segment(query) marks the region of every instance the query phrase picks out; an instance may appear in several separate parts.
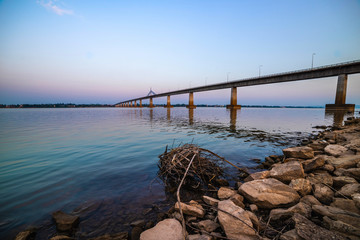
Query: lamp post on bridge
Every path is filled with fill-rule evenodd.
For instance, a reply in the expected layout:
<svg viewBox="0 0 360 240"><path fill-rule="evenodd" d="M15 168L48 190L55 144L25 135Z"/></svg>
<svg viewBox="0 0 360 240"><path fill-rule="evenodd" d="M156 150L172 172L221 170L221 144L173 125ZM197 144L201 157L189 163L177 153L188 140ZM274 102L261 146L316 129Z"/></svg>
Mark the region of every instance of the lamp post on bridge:
<svg viewBox="0 0 360 240"><path fill-rule="evenodd" d="M312 56L312 63L311 68L313 68L314 59L314 55L316 55L316 53L313 53Z"/></svg>
<svg viewBox="0 0 360 240"><path fill-rule="evenodd" d="M261 74L261 67L264 65L259 65L259 78Z"/></svg>

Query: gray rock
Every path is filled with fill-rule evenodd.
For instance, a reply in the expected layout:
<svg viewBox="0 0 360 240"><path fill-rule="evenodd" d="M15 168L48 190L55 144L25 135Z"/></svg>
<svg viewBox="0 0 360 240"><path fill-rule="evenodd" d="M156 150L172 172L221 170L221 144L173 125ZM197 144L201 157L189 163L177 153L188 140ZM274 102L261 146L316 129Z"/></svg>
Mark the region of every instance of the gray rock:
<svg viewBox="0 0 360 240"><path fill-rule="evenodd" d="M314 187L314 195L321 203L329 205L332 201L334 196L334 192L328 187L322 184L315 184Z"/></svg>
<svg viewBox="0 0 360 240"><path fill-rule="evenodd" d="M293 162L289 162L281 164L280 164L272 168L270 172L270 177L277 179L282 182L287 183L294 179L300 178L304 178L304 171L302 165L297 161L291 161Z"/></svg>
<svg viewBox="0 0 360 240"><path fill-rule="evenodd" d="M356 193L360 193L360 185L359 183L356 183L352 184L347 184L342 187L338 192L336 192L335 196L343 196L351 198L351 194L352 195Z"/></svg>
<svg viewBox="0 0 360 240"><path fill-rule="evenodd" d="M218 208L218 216L219 222L227 237L231 239L248 240L259 239L254 230L253 225L248 212L241 208L237 206L230 200L219 201Z"/></svg>
<svg viewBox="0 0 360 240"><path fill-rule="evenodd" d="M184 239L182 230L182 226L179 221L178 221L174 219L166 219L156 224L156 226L141 233L140 238L140 240L157 240L161 239L168 240L182 240Z"/></svg>
<svg viewBox="0 0 360 240"><path fill-rule="evenodd" d="M219 201L220 200L207 196L203 196L203 201L207 204L213 206L217 206L217 205Z"/></svg>
<svg viewBox="0 0 360 240"><path fill-rule="evenodd" d="M344 156L337 158L329 158L327 161L328 163L332 165L337 169L342 168L346 169L351 168L355 168L358 162L359 164L360 160L360 156L358 155L350 155L348 156Z"/></svg>
<svg viewBox="0 0 360 240"><path fill-rule="evenodd" d="M288 205L294 205L299 201L300 197L296 191L290 187L277 180L272 178L257 180L245 183L239 188L239 192L251 203L255 203L258 207L267 208L274 208L283 206Z"/></svg>
<svg viewBox="0 0 360 240"><path fill-rule="evenodd" d="M56 224L57 230L63 232L71 232L79 223L79 217L77 216L67 214L61 211L57 211L53 213L52 212L52 217Z"/></svg>
<svg viewBox="0 0 360 240"><path fill-rule="evenodd" d="M191 216L203 218L205 214L205 212L201 205L198 206L190 205L184 203L180 203L180 204L183 214L189 215ZM179 205L177 201L175 205L175 210L179 211Z"/></svg>
<svg viewBox="0 0 360 240"><path fill-rule="evenodd" d="M234 195L237 194L237 191L234 190L226 187L222 187L218 190L217 194L219 199L222 200L228 199Z"/></svg>
<svg viewBox="0 0 360 240"><path fill-rule="evenodd" d="M198 221L197 225L201 230L205 230L205 231L210 233L211 232L215 231L216 229L220 227L221 226L217 223L213 221L209 220L204 220L199 222Z"/></svg>
<svg viewBox="0 0 360 240"><path fill-rule="evenodd" d="M317 205L323 205L312 195L307 195L300 199L300 202L302 202L310 206Z"/></svg>
<svg viewBox="0 0 360 240"><path fill-rule="evenodd" d="M290 218L296 213L298 213L306 217L306 218L310 218L312 209L311 206L308 205L304 203L301 202L292 207L287 209L275 209L271 210L270 215L271 221L283 221Z"/></svg>
<svg viewBox="0 0 360 240"><path fill-rule="evenodd" d="M314 171L312 170L318 169L324 166L325 162L325 157L323 156L318 156L313 159L307 160L302 163L304 171L307 172Z"/></svg>
<svg viewBox="0 0 360 240"><path fill-rule="evenodd" d="M262 172L258 172L250 174L249 176L244 179L244 182L247 182L255 180L260 179L268 178L270 173L269 171L260 171Z"/></svg>
<svg viewBox="0 0 360 240"><path fill-rule="evenodd" d="M360 215L360 209L357 208L354 201L350 199L338 198L334 198L332 203L330 205L331 207L335 207L346 211L355 213Z"/></svg>
<svg viewBox="0 0 360 240"><path fill-rule="evenodd" d="M299 193L302 197L303 196L310 194L312 190L312 187L310 181L306 179L302 178L297 178L299 179L294 179L290 182L289 186Z"/></svg>
<svg viewBox="0 0 360 240"><path fill-rule="evenodd" d="M333 177L333 186L335 189L339 189L344 186L348 184L353 184L355 183L356 185L357 181L354 178L346 176L339 176L337 177Z"/></svg>
<svg viewBox="0 0 360 240"><path fill-rule="evenodd" d="M283 151L284 155L288 158L294 158L309 159L314 158L314 152L312 148L310 147L293 147L291 148L283 149Z"/></svg>
<svg viewBox="0 0 360 240"><path fill-rule="evenodd" d="M335 144L331 144L327 146L324 149L325 152L330 155L337 157L343 154L347 151L347 148L344 147L340 145Z"/></svg>
<svg viewBox="0 0 360 240"><path fill-rule="evenodd" d="M338 220L351 225L359 229L360 225L360 215L337 208L328 206L326 206L312 205L312 210L316 213L322 216L326 216L336 221Z"/></svg>

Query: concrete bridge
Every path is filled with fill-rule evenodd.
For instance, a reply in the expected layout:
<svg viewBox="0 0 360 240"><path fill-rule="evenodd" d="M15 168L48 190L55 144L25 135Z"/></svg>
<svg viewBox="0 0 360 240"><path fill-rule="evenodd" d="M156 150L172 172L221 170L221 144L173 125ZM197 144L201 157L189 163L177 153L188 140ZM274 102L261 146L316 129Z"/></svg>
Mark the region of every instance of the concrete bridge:
<svg viewBox="0 0 360 240"><path fill-rule="evenodd" d="M149 99L149 106L150 108L154 107L153 100L155 98L163 97L167 96L167 104L165 107L170 108L172 107L170 101L170 96L184 94L189 94L189 102L186 108L193 109L197 107L194 104L194 93L199 92L231 88L230 104L226 108L233 109L238 109L242 107L237 104L237 88L258 85L307 80L338 76L338 80L335 100L335 104L326 104L326 110L339 110L354 111L355 107L355 104L346 104L347 79L349 74L353 74L360 73L360 60L348 62L308 69L282 73L243 79L222 83L213 84L204 86L189 88L181 90L173 91L136 98L117 103L115 106L120 107L142 107L142 100Z"/></svg>

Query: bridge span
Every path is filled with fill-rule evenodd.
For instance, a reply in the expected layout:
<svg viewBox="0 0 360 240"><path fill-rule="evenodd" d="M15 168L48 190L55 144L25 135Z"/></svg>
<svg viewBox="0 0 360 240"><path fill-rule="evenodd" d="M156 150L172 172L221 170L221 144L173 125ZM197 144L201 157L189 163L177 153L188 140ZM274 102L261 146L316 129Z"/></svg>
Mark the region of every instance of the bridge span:
<svg viewBox="0 0 360 240"><path fill-rule="evenodd" d="M193 109L197 107L194 104L194 93L197 92L209 91L222 89L231 88L230 104L226 108L233 109L238 109L242 107L237 104L237 88L241 87L288 82L323 78L328 77L338 76L338 80L335 100L335 104L326 104L326 110L341 110L354 111L355 107L355 104L346 104L347 79L349 74L353 74L360 73L360 60L356 61L346 62L337 64L289 72L275 74L243 79L220 83L196 87L173 91L136 98L117 103L115 106L120 107L142 107L142 100L149 99L149 106L150 108L154 107L153 98L167 97L167 105L164 107L172 107L170 103L170 96L184 94L189 94L189 103L186 108ZM139 100L139 106L137 103Z"/></svg>

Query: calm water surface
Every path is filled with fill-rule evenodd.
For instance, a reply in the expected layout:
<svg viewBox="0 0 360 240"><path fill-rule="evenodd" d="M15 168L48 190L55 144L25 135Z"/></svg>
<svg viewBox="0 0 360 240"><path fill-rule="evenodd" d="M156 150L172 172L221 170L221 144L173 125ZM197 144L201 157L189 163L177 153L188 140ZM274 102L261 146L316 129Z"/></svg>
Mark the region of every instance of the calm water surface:
<svg viewBox="0 0 360 240"><path fill-rule="evenodd" d="M324 109L280 109L244 108L235 112L221 108L199 108L192 111L182 107L169 110L163 108L147 109L121 108L95 109L0 109L0 239L13 238L15 233L29 226L51 222L51 212L61 209L70 212L77 208L83 209L92 208L90 212L97 218L106 216L110 222L115 215L120 218L128 211L139 213L156 202L163 201L167 198L161 182L156 180L158 155L162 153L167 145L171 146L192 142L215 152L238 165L250 167L255 164L251 159L257 158L264 159L267 155L280 154L283 147L294 145L316 131L312 126L321 125L332 125L334 120L333 115L325 115ZM89 224L82 226L82 230L93 236L101 234L90 227L101 229L89 220ZM121 230L121 226L114 226L110 228ZM83 219L92 219L88 213ZM102 231L107 231L108 222Z"/></svg>

